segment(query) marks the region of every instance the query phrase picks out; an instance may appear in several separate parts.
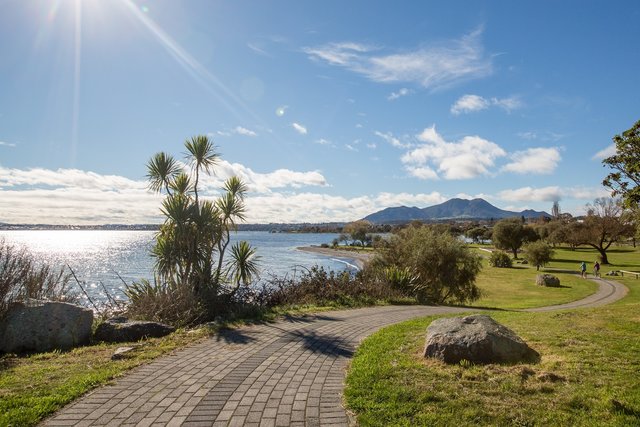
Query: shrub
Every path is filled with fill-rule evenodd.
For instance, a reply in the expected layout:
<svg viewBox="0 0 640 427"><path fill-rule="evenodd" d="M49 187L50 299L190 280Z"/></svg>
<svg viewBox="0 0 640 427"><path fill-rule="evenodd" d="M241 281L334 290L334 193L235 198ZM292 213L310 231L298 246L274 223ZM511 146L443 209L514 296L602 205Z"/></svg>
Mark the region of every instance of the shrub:
<svg viewBox="0 0 640 427"><path fill-rule="evenodd" d="M542 241L536 241L538 242L527 243L523 248L524 256L529 263L536 266L536 268L538 271L540 267L545 265L550 262L553 257L554 253L553 249L547 244Z"/></svg>
<svg viewBox="0 0 640 427"><path fill-rule="evenodd" d="M475 283L475 279L481 268L481 261L479 256L469 250L465 243L447 233L439 232L428 227L407 227L392 237L372 262L371 266L382 280L414 297L421 303L441 304L452 301L459 302L474 301L480 297L480 292Z"/></svg>
<svg viewBox="0 0 640 427"><path fill-rule="evenodd" d="M4 317L10 305L14 302L31 298L70 302L78 302L79 298L68 285L71 275L65 274L63 268L57 270L46 264L39 264L25 248L21 249L7 243L0 238L0 318Z"/></svg>
<svg viewBox="0 0 640 427"><path fill-rule="evenodd" d="M509 255L502 251L493 251L489 258L489 264L494 267L505 268L511 268L513 263Z"/></svg>

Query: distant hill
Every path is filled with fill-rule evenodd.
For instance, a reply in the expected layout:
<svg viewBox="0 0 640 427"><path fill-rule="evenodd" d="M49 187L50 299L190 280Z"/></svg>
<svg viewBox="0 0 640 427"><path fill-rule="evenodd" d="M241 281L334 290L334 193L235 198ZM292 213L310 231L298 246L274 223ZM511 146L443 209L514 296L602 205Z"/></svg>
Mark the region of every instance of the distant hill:
<svg viewBox="0 0 640 427"><path fill-rule="evenodd" d="M427 221L453 219L499 219L520 216L527 218L537 218L543 215L550 217L549 214L543 211L525 210L521 212L507 211L498 208L481 198L470 200L455 198L441 204L423 208L401 206L399 207L387 208L367 216L364 219L376 224L402 223L417 220Z"/></svg>

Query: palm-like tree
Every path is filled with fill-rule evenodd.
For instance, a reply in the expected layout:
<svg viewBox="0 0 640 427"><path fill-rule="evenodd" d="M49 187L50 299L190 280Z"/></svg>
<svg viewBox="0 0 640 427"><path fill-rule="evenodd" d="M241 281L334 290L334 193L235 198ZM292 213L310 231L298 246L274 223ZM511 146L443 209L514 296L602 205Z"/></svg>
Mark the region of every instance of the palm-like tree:
<svg viewBox="0 0 640 427"><path fill-rule="evenodd" d="M213 173L213 167L217 164L220 157L218 153L215 152L215 148L213 143L209 137L204 135L197 135L185 141L185 147L187 150L187 160L189 160L192 165L195 176L194 183L194 189L196 205L198 202L198 187L200 170L203 169L208 174Z"/></svg>
<svg viewBox="0 0 640 427"><path fill-rule="evenodd" d="M180 167L173 157L162 152L159 152L151 158L147 165L147 178L149 182L149 188L153 191L159 193L164 189L170 195L170 184L181 171Z"/></svg>
<svg viewBox="0 0 640 427"><path fill-rule="evenodd" d="M237 222L245 219L246 210L244 200L248 187L239 177L230 177L223 186L224 193L216 200L199 201L198 188L201 170L210 175L219 158L210 139L205 136L196 136L184 141L192 168L190 176L170 155L158 153L147 163L149 188L156 192L166 192L161 208L165 220L156 237L156 244L151 253L156 259L155 270L160 280L170 285L167 289L176 289L181 286L187 286L203 301L211 296L218 297L225 284L232 284L232 290L228 296L232 296L240 286L249 284L258 273L257 257L254 249L246 242L239 242L231 247L230 260L225 263L225 254L231 239L230 231L237 229Z"/></svg>

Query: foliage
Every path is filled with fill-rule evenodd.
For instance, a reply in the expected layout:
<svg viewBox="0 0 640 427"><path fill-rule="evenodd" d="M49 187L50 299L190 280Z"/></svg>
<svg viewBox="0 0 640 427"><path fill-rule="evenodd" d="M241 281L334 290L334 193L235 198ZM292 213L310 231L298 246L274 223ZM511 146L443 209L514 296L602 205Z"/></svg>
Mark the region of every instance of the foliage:
<svg viewBox="0 0 640 427"><path fill-rule="evenodd" d="M554 255L554 251L552 249L549 245L542 241L537 241L535 242L528 243L523 246L524 257L531 265L535 265L538 271L540 267L549 263L552 259Z"/></svg>
<svg viewBox="0 0 640 427"><path fill-rule="evenodd" d="M533 228L524 224L520 218L508 218L499 221L493 226L492 240L493 244L499 249L509 250L512 251L514 259L518 259L518 251L524 243L534 241L540 239Z"/></svg>
<svg viewBox="0 0 640 427"><path fill-rule="evenodd" d="M241 286L248 284L257 274L257 258L254 249L244 241L230 246L231 232L235 230L237 222L244 220L246 211L244 202L247 186L237 177L231 177L224 183L222 195L214 200L203 200L201 185L202 174L211 174L220 158L211 140L206 136L199 135L185 141L189 168L183 166L168 154L158 153L147 163L149 188L165 196L160 208L165 220L156 236L156 243L152 250L152 256L156 258L155 267L156 283L141 282L131 287L128 292L136 297L132 299L131 311L141 314L152 312L152 307L159 307L172 298L176 304L198 301L190 318L196 319L201 308L206 309L209 319L217 315L215 311L224 306L221 300L231 298ZM167 313L176 313L173 304ZM175 319L174 314L168 314L170 319ZM229 248L229 260L225 257Z"/></svg>
<svg viewBox="0 0 640 427"><path fill-rule="evenodd" d="M622 196L624 206L628 208L634 208L638 206L640 202L640 119L629 129L620 134L613 137L617 153L603 160L603 164L614 170L614 172L609 173L603 181L603 185L612 189L612 197Z"/></svg>
<svg viewBox="0 0 640 427"><path fill-rule="evenodd" d="M493 251L489 257L489 264L494 267L503 268L511 268L513 264L512 260L506 252L500 251Z"/></svg>
<svg viewBox="0 0 640 427"><path fill-rule="evenodd" d="M361 220L353 222L344 225L343 232L349 235L354 244L359 242L361 246L365 246L371 243L371 238L370 233L372 227L370 222L365 220Z"/></svg>
<svg viewBox="0 0 640 427"><path fill-rule="evenodd" d="M475 243L483 243L487 235L487 228L483 227L475 227L470 229L465 232L465 237L469 238L470 239Z"/></svg>
<svg viewBox="0 0 640 427"><path fill-rule="evenodd" d="M480 297L479 291L475 284L475 279L481 268L480 257L469 249L463 242L447 233L439 233L428 227L407 227L391 238L388 243L373 260L370 268L375 270L390 283L399 283L394 280L389 280L389 271L403 271L411 280L401 282L406 285L403 291L407 291L421 303L441 304L448 302L458 302L473 301Z"/></svg>
<svg viewBox="0 0 640 427"><path fill-rule="evenodd" d="M587 205L587 215L582 224L576 227L575 238L582 244L589 245L599 252L602 264L608 264L607 251L613 243L620 241L622 238L631 236L635 233L633 227L622 218L623 209L620 200L609 198L597 198L592 205Z"/></svg>
<svg viewBox="0 0 640 427"><path fill-rule="evenodd" d="M70 274L65 274L63 268L56 270L49 265L37 263L33 256L25 249L10 245L0 238L0 319L5 315L10 305L14 302L31 298L70 302L76 302L80 299L69 286Z"/></svg>

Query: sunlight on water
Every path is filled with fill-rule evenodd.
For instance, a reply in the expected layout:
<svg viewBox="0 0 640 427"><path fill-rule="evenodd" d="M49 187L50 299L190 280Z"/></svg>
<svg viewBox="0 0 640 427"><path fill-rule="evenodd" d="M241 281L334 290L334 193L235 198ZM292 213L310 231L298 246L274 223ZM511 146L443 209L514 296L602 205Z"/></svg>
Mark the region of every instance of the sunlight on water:
<svg viewBox="0 0 640 427"><path fill-rule="evenodd" d="M155 232L151 231L97 230L0 230L0 238L11 244L27 248L37 260L58 267L70 267L84 284L92 298L105 299L103 285L115 298L124 299L124 281L129 284L143 278L152 280L154 260L150 255ZM320 255L299 251L295 248L302 246L318 245L332 241L338 235L328 234L286 234L259 232L240 232L232 236L232 240L246 240L256 247L263 279L275 275L281 277L288 275L294 270L300 271L315 265L320 265L326 268L341 271L345 269L358 269L348 260L324 257Z"/></svg>

